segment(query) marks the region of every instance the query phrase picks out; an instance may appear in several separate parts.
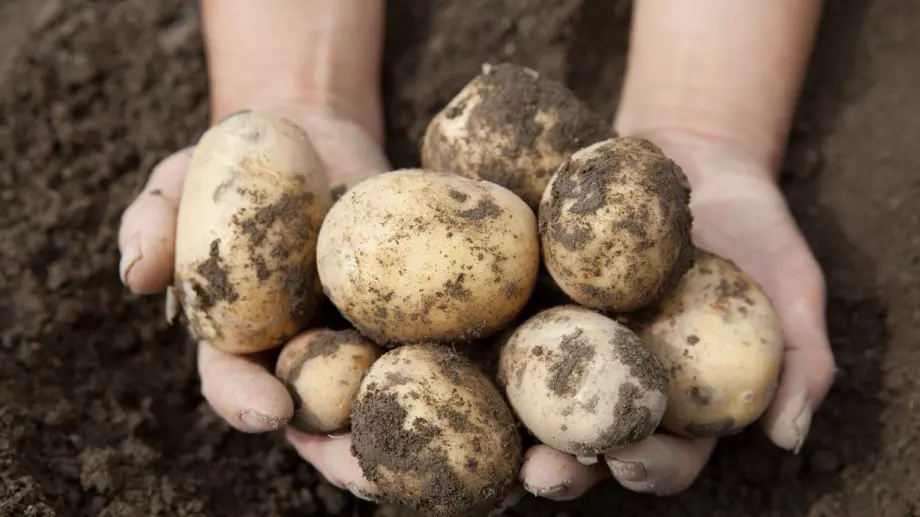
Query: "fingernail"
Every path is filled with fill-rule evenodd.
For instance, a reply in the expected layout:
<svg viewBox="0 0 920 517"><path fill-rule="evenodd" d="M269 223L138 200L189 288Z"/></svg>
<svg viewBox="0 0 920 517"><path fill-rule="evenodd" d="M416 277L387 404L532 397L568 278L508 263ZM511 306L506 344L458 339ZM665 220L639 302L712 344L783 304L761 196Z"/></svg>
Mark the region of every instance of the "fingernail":
<svg viewBox="0 0 920 517"><path fill-rule="evenodd" d="M122 283L127 286L127 280L126 280L131 269L142 257L140 246L140 236L136 235L127 241L122 251L119 266L119 272Z"/></svg>
<svg viewBox="0 0 920 517"><path fill-rule="evenodd" d="M240 414L240 420L250 428L255 431L268 431L278 429L283 423L282 421L276 418L272 418L257 412L245 411Z"/></svg>
<svg viewBox="0 0 920 517"><path fill-rule="evenodd" d="M595 465L598 461L597 456L577 456L576 458L582 465L589 466Z"/></svg>
<svg viewBox="0 0 920 517"><path fill-rule="evenodd" d="M376 502L376 497L368 492L360 488L354 483L346 483L345 488L355 496L363 500L370 502Z"/></svg>
<svg viewBox="0 0 920 517"><path fill-rule="evenodd" d="M800 399L790 403L776 419L770 438L780 447L795 454L799 453L804 443L810 428L812 416L812 408L802 396Z"/></svg>
<svg viewBox="0 0 920 517"><path fill-rule="evenodd" d="M645 480L648 476L648 472L643 463L636 461L621 460L612 458L607 460L608 466L616 478L622 481L628 481L637 482Z"/></svg>
<svg viewBox="0 0 920 517"><path fill-rule="evenodd" d="M552 497L560 495L566 491L568 487L567 483L564 483L544 488L532 487L525 484L525 489L530 493L536 497Z"/></svg>
<svg viewBox="0 0 920 517"><path fill-rule="evenodd" d="M810 407L805 407L799 415L793 422L793 431L796 437L793 450L794 454L798 454L803 446L809 432L813 413Z"/></svg>

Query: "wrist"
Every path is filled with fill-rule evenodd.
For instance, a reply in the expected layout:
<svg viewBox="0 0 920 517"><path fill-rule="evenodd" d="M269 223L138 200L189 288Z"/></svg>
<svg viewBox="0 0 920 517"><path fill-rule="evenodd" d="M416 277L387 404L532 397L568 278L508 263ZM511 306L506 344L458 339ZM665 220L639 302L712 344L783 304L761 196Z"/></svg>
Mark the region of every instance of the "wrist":
<svg viewBox="0 0 920 517"><path fill-rule="evenodd" d="M283 116L302 126L309 125L306 121L319 119L344 122L357 126L378 146L383 147L384 133L381 104L377 94L369 94L360 98L335 92L312 90L304 90L293 92L263 90L256 92L241 92L237 95L217 97L212 95L211 110L211 120L215 123L235 112L247 110L269 113Z"/></svg>
<svg viewBox="0 0 920 517"><path fill-rule="evenodd" d="M671 159L681 167L694 191L703 186L718 182L723 182L727 179L775 183L778 177L778 172L764 153L755 151L731 139L717 138L707 134L684 128L654 128L628 133L633 136L647 139L659 147Z"/></svg>
<svg viewBox="0 0 920 517"><path fill-rule="evenodd" d="M205 0L202 4L211 100L212 121L220 120L229 114L242 109L312 111L354 122L380 142L383 138L379 91L384 9L384 0L281 0L255 5L250 2L227 2L223 0Z"/></svg>

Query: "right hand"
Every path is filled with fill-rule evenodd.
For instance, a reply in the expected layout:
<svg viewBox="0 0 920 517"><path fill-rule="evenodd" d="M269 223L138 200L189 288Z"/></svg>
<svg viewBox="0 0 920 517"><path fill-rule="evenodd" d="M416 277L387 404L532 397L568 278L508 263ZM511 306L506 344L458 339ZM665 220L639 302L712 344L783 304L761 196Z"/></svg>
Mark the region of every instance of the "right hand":
<svg viewBox="0 0 920 517"><path fill-rule="evenodd" d="M154 168L144 189L123 214L118 239L121 256L119 271L123 283L136 294L163 293L172 281L177 212L193 148L189 147L166 158ZM204 342L198 342L198 367L203 395L216 412L234 428L247 433L261 433L280 429L293 416L293 401L286 388L273 374L274 367L268 354L241 356L223 352ZM351 185L365 177L390 170L390 166L381 148L381 139L328 106L311 106L292 109L266 110L291 119L307 132L323 163L331 187L342 184ZM350 453L351 437L312 436L288 428L286 436L290 444L331 483L365 499L372 498L377 489L364 478L356 459Z"/></svg>

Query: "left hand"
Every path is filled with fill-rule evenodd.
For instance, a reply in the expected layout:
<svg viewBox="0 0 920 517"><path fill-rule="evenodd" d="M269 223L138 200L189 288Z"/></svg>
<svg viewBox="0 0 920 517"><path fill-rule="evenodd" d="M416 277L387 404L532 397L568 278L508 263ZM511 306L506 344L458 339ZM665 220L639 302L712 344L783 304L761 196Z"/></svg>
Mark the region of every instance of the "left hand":
<svg viewBox="0 0 920 517"><path fill-rule="evenodd" d="M808 433L813 413L821 403L833 381L835 366L824 322L825 290L823 274L798 228L775 181L773 171L728 145L697 139L648 137L683 168L692 185L691 206L694 219L693 238L697 245L733 261L760 284L770 298L781 320L785 337L783 373L773 401L760 420L769 438L780 448L798 453ZM708 460L717 441L713 439L686 439L659 432L641 442L606 454L606 464L583 465L576 458L540 445L529 450L520 476L529 493L554 500L570 500L578 497L611 473L621 485L634 491L668 496L683 491L692 484Z"/></svg>

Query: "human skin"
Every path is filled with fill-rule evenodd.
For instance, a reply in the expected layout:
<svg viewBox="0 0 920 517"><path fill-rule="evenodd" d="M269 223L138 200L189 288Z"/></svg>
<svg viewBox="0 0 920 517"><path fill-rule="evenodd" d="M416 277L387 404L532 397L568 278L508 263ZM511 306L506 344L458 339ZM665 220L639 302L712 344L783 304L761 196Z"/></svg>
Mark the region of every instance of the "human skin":
<svg viewBox="0 0 920 517"><path fill-rule="evenodd" d="M734 261L762 285L779 312L786 339L784 370L774 401L760 421L775 445L797 453L807 436L812 416L832 383L835 367L824 323L825 291L822 273L791 215L775 181L821 10L819 0L775 0L770 2L638 0L635 4L628 69L615 126L621 134L648 137L681 165L691 180L695 243ZM382 151L383 135L378 87L384 12L383 0L273 0L252 8L248 2L203 0L213 122L243 108L287 115L309 133L334 184L352 176L389 170ZM692 484L713 451L714 439L689 440L657 433L643 442L606 454L602 459L576 458L540 445L529 449L521 473L521 486L535 495L559 501L576 498L610 474L623 486L634 491L664 495L678 493ZM188 148L165 159L153 171L144 190L124 213L119 235L121 280L135 293L162 293L171 281L176 211L189 155ZM293 403L264 358L232 356L200 342L198 363L204 397L229 424L243 432L268 432L282 427L292 415ZM293 447L331 482L364 498L373 498L376 488L364 479L349 450L350 438L306 435L288 428L285 434Z"/></svg>

